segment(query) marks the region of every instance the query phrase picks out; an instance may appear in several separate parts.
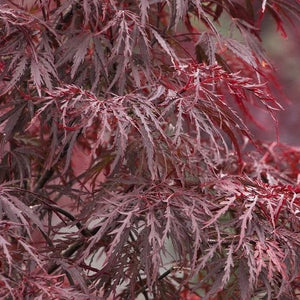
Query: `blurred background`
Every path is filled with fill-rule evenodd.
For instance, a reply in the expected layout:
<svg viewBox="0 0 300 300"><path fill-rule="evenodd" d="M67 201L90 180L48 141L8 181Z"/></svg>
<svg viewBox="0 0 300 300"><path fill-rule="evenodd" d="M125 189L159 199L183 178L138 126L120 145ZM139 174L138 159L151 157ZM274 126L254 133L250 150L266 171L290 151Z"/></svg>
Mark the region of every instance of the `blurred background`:
<svg viewBox="0 0 300 300"><path fill-rule="evenodd" d="M267 17L262 25L262 36L263 45L267 53L274 65L277 73L276 75L282 87L283 96L278 92L278 97L280 98L280 102L284 107L284 111L280 111L278 114L279 128L279 141L285 143L296 146L300 146L300 30L297 26L293 27L290 25L284 27L287 34L286 38L276 31L276 24L272 19ZM265 131L257 130L257 137L274 141L276 138L276 134L274 130L274 124L271 119L265 118L263 122L265 127Z"/></svg>

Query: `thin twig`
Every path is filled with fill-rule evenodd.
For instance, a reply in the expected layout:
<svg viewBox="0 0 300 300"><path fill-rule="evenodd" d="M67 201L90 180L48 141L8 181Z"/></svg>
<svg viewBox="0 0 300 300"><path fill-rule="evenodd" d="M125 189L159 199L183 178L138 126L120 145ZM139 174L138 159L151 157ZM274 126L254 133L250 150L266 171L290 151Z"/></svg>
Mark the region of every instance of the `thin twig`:
<svg viewBox="0 0 300 300"><path fill-rule="evenodd" d="M134 236L132 232L130 231L129 235L132 240L133 244L136 241ZM145 290L141 292L145 298L147 300L149 300L149 298L147 293ZM138 273L138 277L141 284L142 284L142 279L140 273ZM138 254L140 252L138 248L137 250L136 247L134 247Z"/></svg>
<svg viewBox="0 0 300 300"><path fill-rule="evenodd" d="M162 280L163 279L167 276L173 271L177 268L176 267L172 267L170 268L158 277L158 281ZM139 289L136 293L136 298L140 293L144 293L142 292L146 291L147 287L147 284L144 285L144 286Z"/></svg>

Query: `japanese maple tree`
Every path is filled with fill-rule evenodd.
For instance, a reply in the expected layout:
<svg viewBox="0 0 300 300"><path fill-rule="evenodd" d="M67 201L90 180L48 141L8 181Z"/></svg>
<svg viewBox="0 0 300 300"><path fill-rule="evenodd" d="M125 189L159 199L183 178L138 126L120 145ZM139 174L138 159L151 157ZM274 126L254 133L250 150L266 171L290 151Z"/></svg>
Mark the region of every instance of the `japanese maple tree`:
<svg viewBox="0 0 300 300"><path fill-rule="evenodd" d="M255 112L262 109L271 115L276 129L276 111L282 108L275 96L276 86L274 66L263 50L260 32L265 16L271 16L280 34L286 36L284 22L299 26L300 4L299 0L175 0L171 1L155 0L123 1L113 0L1 0L0 8L0 299L295 299L299 299L300 249L300 149L275 142L258 141L248 125L257 123Z"/></svg>

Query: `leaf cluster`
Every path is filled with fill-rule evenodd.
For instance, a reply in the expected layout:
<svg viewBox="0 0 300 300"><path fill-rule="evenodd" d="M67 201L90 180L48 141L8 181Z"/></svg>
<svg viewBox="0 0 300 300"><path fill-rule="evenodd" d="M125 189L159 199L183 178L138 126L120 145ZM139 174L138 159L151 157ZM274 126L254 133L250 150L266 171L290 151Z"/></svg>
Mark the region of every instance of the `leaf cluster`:
<svg viewBox="0 0 300 300"><path fill-rule="evenodd" d="M300 4L295 0L243 1L213 0L140 1L48 0L23 3L7 0L0 7L0 254L0 299L136 299L142 295L147 299L179 299L186 289L205 299L296 299L299 292L300 228L299 168L300 149L275 143L263 143L256 141L248 127L249 122L256 122L254 111L266 109L275 120L275 112L281 107L274 96L274 70L261 45L260 30L264 17L270 15L274 20L280 33L285 36L284 21L299 22Z"/></svg>

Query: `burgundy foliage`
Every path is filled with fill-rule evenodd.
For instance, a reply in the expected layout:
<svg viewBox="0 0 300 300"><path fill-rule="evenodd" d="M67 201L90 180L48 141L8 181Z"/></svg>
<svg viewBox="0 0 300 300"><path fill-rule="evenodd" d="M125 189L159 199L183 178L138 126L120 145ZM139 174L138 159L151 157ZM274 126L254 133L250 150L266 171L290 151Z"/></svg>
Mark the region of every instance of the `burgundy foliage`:
<svg viewBox="0 0 300 300"><path fill-rule="evenodd" d="M282 108L271 92L277 87L273 67L261 46L260 27L265 16L271 15L280 33L285 37L284 21L299 26L300 4L298 0L231 1L227 0L126 1L110 0L43 0L29 1L5 0L0 6L0 299L299 299L300 249L300 149L274 142L257 141L248 129L249 122L255 123L255 110L267 110L276 123L276 111Z"/></svg>

